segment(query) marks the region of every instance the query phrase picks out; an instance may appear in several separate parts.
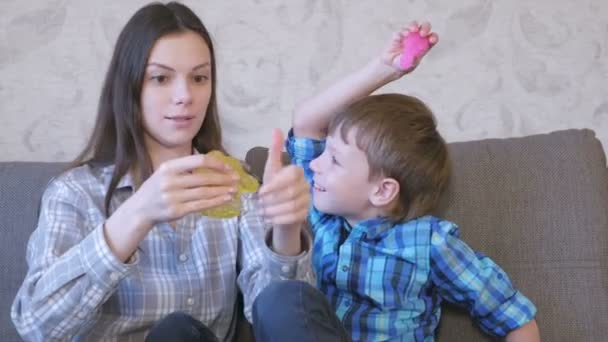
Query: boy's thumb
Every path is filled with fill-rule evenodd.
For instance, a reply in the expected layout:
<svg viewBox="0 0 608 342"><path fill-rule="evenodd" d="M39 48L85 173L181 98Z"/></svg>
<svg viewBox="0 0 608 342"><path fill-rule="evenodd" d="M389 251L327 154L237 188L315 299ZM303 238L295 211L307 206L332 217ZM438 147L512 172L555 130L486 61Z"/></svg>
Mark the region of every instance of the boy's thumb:
<svg viewBox="0 0 608 342"><path fill-rule="evenodd" d="M282 168L282 159L281 159L284 141L284 134L280 129L276 128L272 132L272 139L271 144L268 150L268 157L265 165L264 176L264 183L268 180Z"/></svg>

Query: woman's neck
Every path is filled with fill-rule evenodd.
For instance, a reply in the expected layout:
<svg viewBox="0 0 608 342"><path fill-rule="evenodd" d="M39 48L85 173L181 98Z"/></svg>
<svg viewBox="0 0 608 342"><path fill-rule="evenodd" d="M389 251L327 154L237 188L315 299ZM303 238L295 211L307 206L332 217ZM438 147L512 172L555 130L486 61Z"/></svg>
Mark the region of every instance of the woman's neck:
<svg viewBox="0 0 608 342"><path fill-rule="evenodd" d="M154 152L150 151L150 156L153 170L157 170L161 164L170 160L190 155L192 154L192 146L188 146L186 147L167 149L168 148L158 149Z"/></svg>
<svg viewBox="0 0 608 342"><path fill-rule="evenodd" d="M183 145L181 146L169 147L163 146L157 142L149 139L146 147L148 151L150 157L150 161L152 165L152 170L157 170L161 164L170 160L190 155L193 153L193 148L192 144Z"/></svg>

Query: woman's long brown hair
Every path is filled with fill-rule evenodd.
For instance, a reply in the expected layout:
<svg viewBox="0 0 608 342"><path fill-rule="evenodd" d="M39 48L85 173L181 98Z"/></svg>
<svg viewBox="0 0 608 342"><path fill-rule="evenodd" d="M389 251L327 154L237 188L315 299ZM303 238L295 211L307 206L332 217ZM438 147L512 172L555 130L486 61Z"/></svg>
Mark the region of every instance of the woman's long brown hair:
<svg viewBox="0 0 608 342"><path fill-rule="evenodd" d="M174 2L168 4L152 3L138 10L128 22L119 35L101 92L96 120L92 134L86 146L72 163L73 167L87 164L93 167L114 164L113 174L104 200L106 216L110 216L110 200L121 178L134 167L139 173L135 176L143 183L153 172L150 156L145 146L141 107L141 92L146 67L151 50L158 39L172 33L191 31L198 33L205 41L210 51L212 76L212 90L204 121L201 128L193 139L193 147L203 154L213 149L225 152L222 143L221 131L217 108L216 96L217 72L213 46L209 33L201 21L187 6Z"/></svg>

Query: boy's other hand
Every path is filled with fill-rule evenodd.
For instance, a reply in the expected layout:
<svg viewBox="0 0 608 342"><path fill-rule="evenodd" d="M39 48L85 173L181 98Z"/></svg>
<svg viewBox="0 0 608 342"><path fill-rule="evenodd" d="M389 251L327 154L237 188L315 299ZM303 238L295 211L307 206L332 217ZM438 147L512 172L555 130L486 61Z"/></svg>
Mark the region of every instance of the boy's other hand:
<svg viewBox="0 0 608 342"><path fill-rule="evenodd" d="M432 32L432 28L430 23L424 22L420 25L415 20L407 27L398 32L395 32L390 42L383 52L381 58L382 63L393 68L395 74L393 78L397 79L413 71L418 65L424 56L437 44L439 37L435 32ZM403 69L401 65L401 60L406 39L409 34L418 34L423 38L428 39L429 49L420 55L416 56L413 63L408 68Z"/></svg>

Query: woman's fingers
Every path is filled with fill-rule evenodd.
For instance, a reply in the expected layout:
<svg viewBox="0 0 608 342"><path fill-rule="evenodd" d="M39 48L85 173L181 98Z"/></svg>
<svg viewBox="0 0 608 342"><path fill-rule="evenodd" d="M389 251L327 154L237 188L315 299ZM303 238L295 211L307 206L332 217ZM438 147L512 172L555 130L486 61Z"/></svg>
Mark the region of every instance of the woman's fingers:
<svg viewBox="0 0 608 342"><path fill-rule="evenodd" d="M273 225L283 225L302 224L306 219L308 212L308 208L302 209L298 211L286 213L284 214L272 216L265 216L265 220L269 223Z"/></svg>
<svg viewBox="0 0 608 342"><path fill-rule="evenodd" d="M306 194L287 201L280 202L272 205L264 205L263 210L264 216L268 218L282 217L283 216L294 215L300 217L300 213L303 211L305 212L309 209L310 203L310 195ZM302 216L303 219L306 215Z"/></svg>
<svg viewBox="0 0 608 342"><path fill-rule="evenodd" d="M220 172L232 171L231 167L215 157L199 154L197 155L191 155L171 160L161 164L158 171L165 173L178 174L192 172L198 169L208 169Z"/></svg>
<svg viewBox="0 0 608 342"><path fill-rule="evenodd" d="M236 193L236 187L215 186L213 187L203 187L186 189L172 193L170 200L171 202L182 203L201 200L206 199L210 199L216 197L227 195L232 196Z"/></svg>
<svg viewBox="0 0 608 342"><path fill-rule="evenodd" d="M216 207L223 204L227 203L232 200L233 197L230 195L222 195L211 198L203 199L188 202L184 203L180 206L182 213L180 217L191 213L200 212L204 210Z"/></svg>
<svg viewBox="0 0 608 342"><path fill-rule="evenodd" d="M273 177L271 181L262 185L259 192L263 196L272 193L284 191L289 188L293 186L293 184L298 184L304 181L304 173L302 168L294 165L291 165L284 167L275 175Z"/></svg>
<svg viewBox="0 0 608 342"><path fill-rule="evenodd" d="M222 173L214 171L202 172L196 171L192 173L187 173L174 177L169 178L166 182L165 186L171 189L183 189L200 187L205 186L236 186L238 182L239 176L234 173Z"/></svg>

